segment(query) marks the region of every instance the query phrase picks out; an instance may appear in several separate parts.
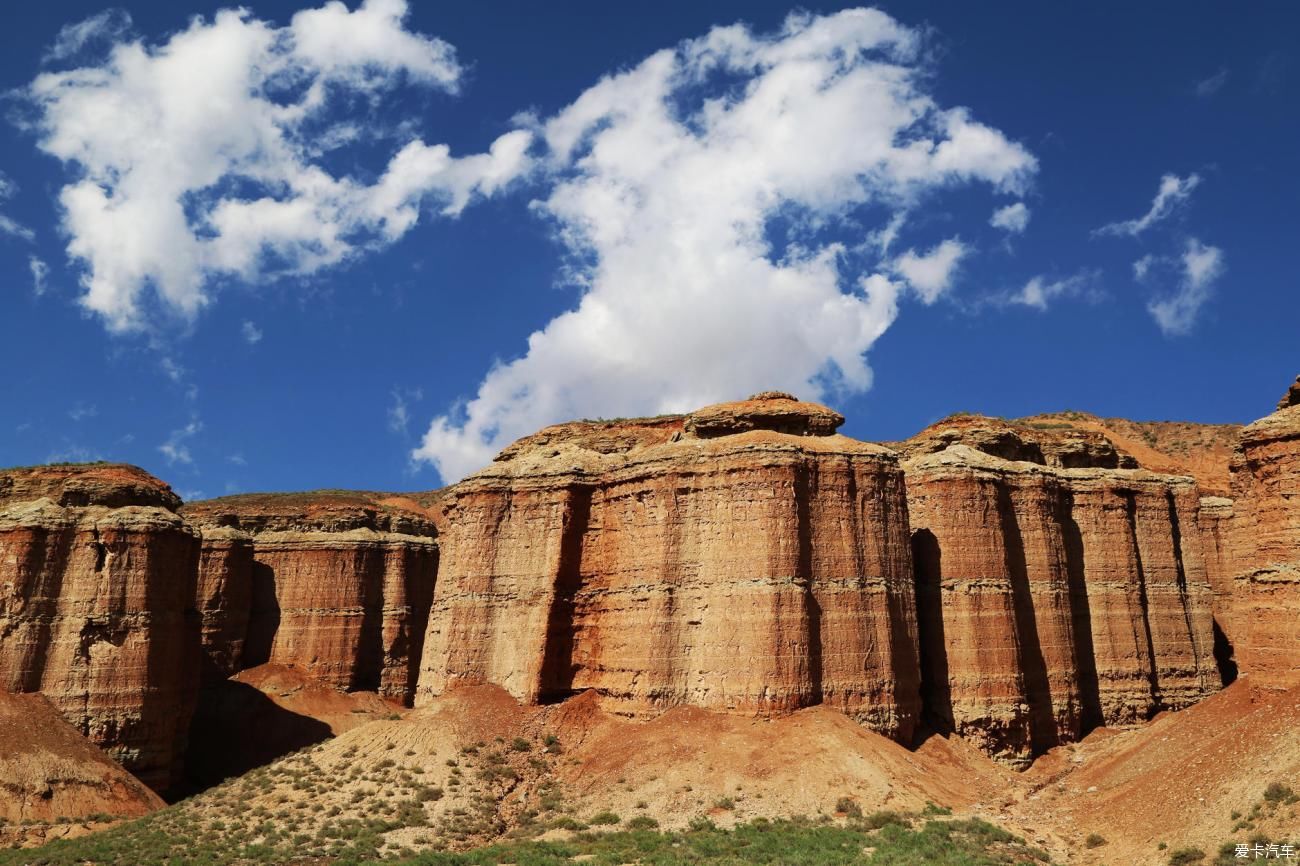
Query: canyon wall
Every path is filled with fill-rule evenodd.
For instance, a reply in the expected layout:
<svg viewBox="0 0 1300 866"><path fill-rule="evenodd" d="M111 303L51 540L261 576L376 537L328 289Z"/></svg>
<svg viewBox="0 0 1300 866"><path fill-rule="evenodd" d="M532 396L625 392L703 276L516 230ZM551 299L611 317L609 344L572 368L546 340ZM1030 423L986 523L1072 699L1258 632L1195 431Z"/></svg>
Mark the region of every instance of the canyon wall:
<svg viewBox="0 0 1300 866"><path fill-rule="evenodd" d="M1231 469L1233 499L1208 495L1190 476L1150 472L1134 437L1072 413L1019 422L956 415L888 448L840 436L837 412L773 392L672 417L555 425L517 441L483 470L446 490L417 495L333 491L238 496L183 505L166 485L135 467L99 464L0 471L0 691L42 693L75 728L159 791L176 784L189 730L213 737L255 735L226 719L280 717L256 686L272 670L324 692L376 692L376 701L424 704L458 685L491 682L531 704L553 702L592 689L611 712L642 719L682 703L758 716L824 703L903 743L928 730L955 731L1013 765L1102 725L1130 724L1195 702L1241 671L1256 685L1287 687L1300 678L1300 380L1275 413L1241 430ZM1168 423L1159 432L1174 443L1210 441L1217 456L1226 426L1201 437ZM328 726L314 724L302 736L327 736Z"/></svg>
<svg viewBox="0 0 1300 866"><path fill-rule="evenodd" d="M964 417L930 428L902 447L917 576L923 691L930 723L941 730L954 730L1005 761L1022 764L1056 744L1076 740L1096 726L1141 722L1159 710L1185 707L1221 686L1213 653L1211 594L1198 535L1198 491L1192 479L1118 467L1134 465L1101 437L1006 425L993 419Z"/></svg>
<svg viewBox="0 0 1300 866"><path fill-rule="evenodd" d="M170 786L176 756L183 752L197 685L193 674L198 662L198 625L192 614L199 549L198 535L176 512L181 500L165 485L135 467L106 464L74 467L45 467L0 471L0 691L42 693L76 729L151 786L160 789Z"/></svg>
<svg viewBox="0 0 1300 866"><path fill-rule="evenodd" d="M197 582L204 627L203 646L208 682L220 681L240 670L266 664L292 665L324 684L343 691L371 691L404 703L412 699L438 563L437 529L423 509L412 501L385 494L322 492L317 493L248 495L191 503L181 513L202 531L202 549Z"/></svg>
<svg viewBox="0 0 1300 866"><path fill-rule="evenodd" d="M1234 501L1232 563L1235 567L1230 635L1239 666L1254 685L1286 688L1300 684L1300 378L1272 414L1243 429L1232 467Z"/></svg>
<svg viewBox="0 0 1300 866"><path fill-rule="evenodd" d="M461 482L442 501L443 557L425 644L417 706L459 684L493 681L524 701L554 701L589 688L601 692L606 709L641 717L681 703L759 715L825 703L901 741L911 737L919 709L914 603L904 481L896 458L889 450L833 434L843 418L823 407L771 393L679 417L622 423L578 423L549 428L508 448L493 465Z"/></svg>

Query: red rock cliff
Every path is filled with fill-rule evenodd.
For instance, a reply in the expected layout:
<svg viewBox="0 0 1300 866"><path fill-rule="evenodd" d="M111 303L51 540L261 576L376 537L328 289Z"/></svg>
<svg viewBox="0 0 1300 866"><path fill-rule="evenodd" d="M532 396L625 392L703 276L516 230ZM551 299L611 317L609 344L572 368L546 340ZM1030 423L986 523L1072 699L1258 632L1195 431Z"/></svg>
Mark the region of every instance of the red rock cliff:
<svg viewBox="0 0 1300 866"><path fill-rule="evenodd" d="M223 678L234 672L262 664L292 664L319 681L344 691L374 691L396 700L410 702L438 565L437 530L426 512L414 502L386 494L319 492L238 496L187 504L182 513L203 530L202 558L197 581L204 620L204 650L211 678Z"/></svg>
<svg viewBox="0 0 1300 866"><path fill-rule="evenodd" d="M886 449L833 434L843 418L823 407L768 392L744 402L714 406L684 417L559 425L520 441L501 454L493 465L453 487L442 502L443 556L424 652L417 706L459 683L493 682L528 702L555 700L587 688L600 692L608 709L640 717L681 703L761 715L824 702L897 739L909 740L919 709L914 602L905 492L897 458Z"/></svg>
<svg viewBox="0 0 1300 866"><path fill-rule="evenodd" d="M1236 649L1236 657L1242 671L1254 685L1285 688L1300 684L1300 453L1300 391L1294 384L1277 411L1243 429L1233 463L1234 521L1234 559L1233 604L1229 634Z"/></svg>
<svg viewBox="0 0 1300 866"><path fill-rule="evenodd" d="M196 691L198 623L186 613L191 609L199 548L198 536L175 511L181 502L164 483L133 467L107 464L6 470L0 473L0 690L41 693L85 736L154 788L165 789L172 783L176 757L182 753Z"/></svg>
<svg viewBox="0 0 1300 866"><path fill-rule="evenodd" d="M1213 655L1211 600L1197 522L1199 493L1192 479L1118 467L1134 465L1099 435L1013 427L993 419L964 417L929 428L903 448L916 567L924 695L932 725L960 733L997 757L1019 764L1059 743L1075 740L1098 725L1137 722L1161 709L1185 707L1221 686Z"/></svg>

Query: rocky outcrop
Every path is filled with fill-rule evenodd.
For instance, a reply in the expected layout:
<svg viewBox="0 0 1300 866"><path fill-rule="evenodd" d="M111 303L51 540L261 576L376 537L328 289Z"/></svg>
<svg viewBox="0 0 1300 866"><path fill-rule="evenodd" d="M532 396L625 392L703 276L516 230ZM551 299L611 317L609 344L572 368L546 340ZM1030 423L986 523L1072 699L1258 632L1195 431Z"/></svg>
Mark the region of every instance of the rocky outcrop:
<svg viewBox="0 0 1300 866"><path fill-rule="evenodd" d="M42 695L0 693L0 824L71 822L112 817L138 817L163 806L161 799L75 730Z"/></svg>
<svg viewBox="0 0 1300 866"><path fill-rule="evenodd" d="M1094 430L1078 429L1069 424L1031 421L1017 422L971 414L958 414L931 425L909 440L895 445L905 459L941 451L956 443L1004 460L1027 462L1061 468L1081 467L1102 468L1137 468L1138 464L1132 456L1116 447L1106 436Z"/></svg>
<svg viewBox="0 0 1300 866"><path fill-rule="evenodd" d="M1198 490L1191 479L1117 467L1130 464L1103 439L1016 429L997 420L965 418L930 429L902 447L912 455L904 462L916 568L923 690L929 722L941 730L954 730L1002 759L1022 764L1056 744L1076 740L1096 726L1139 722L1161 709L1186 707L1220 685L1212 653L1211 597L1197 532Z"/></svg>
<svg viewBox="0 0 1300 866"><path fill-rule="evenodd" d="M1289 405L1243 429L1233 464L1234 508L1234 563L1236 567L1230 634L1242 674L1249 675L1252 685L1285 688L1300 684L1300 553L1300 405Z"/></svg>
<svg viewBox="0 0 1300 866"><path fill-rule="evenodd" d="M525 702L550 702L587 689L599 692L607 709L640 717L683 703L752 715L782 712L814 704L829 704L888 736L907 741L920 708L905 487L897 459L886 449L834 434L840 415L782 394L766 393L739 403L710 407L692 415L627 422L588 422L551 427L506 449L491 466L456 485L441 502L443 557L425 644L417 706L459 684L494 682Z"/></svg>
<svg viewBox="0 0 1300 866"><path fill-rule="evenodd" d="M202 530L203 542L198 581L204 624L204 651L213 682L243 669L268 663L294 665L326 686L346 691L372 691L399 701L411 701L437 568L437 529L423 508L414 502L387 494L328 492L238 496L187 504L182 513Z"/></svg>
<svg viewBox="0 0 1300 866"><path fill-rule="evenodd" d="M1296 381L1290 386L1288 390L1279 401L1276 408L1280 411L1295 406L1300 405L1300 376L1297 376Z"/></svg>
<svg viewBox="0 0 1300 866"><path fill-rule="evenodd" d="M198 624L192 613L199 544L197 535L175 511L181 502L166 485L135 467L107 464L0 471L0 691L42 693L75 728L150 785L163 790L171 784L175 758L182 753L195 698Z"/></svg>

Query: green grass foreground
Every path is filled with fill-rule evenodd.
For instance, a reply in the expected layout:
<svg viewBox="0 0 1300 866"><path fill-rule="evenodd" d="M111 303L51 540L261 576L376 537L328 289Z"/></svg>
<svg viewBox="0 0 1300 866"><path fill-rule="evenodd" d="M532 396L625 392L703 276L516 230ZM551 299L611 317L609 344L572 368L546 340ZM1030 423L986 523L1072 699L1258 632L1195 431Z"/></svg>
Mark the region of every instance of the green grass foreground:
<svg viewBox="0 0 1300 866"><path fill-rule="evenodd" d="M879 813L841 823L801 819L770 821L759 819L726 831L700 820L684 831L630 830L599 833L583 832L564 842L517 841L464 852L430 851L376 859L359 847L321 857L286 850L286 846L226 846L200 839L185 840L146 829L137 822L77 840L53 842L39 849L0 852L0 866L74 866L78 864L117 864L135 866L186 866L204 864L340 864L379 863L409 866L495 866L504 862L518 866L568 866L579 856L584 866L616 866L633 862L645 866L739 866L746 863L779 866L829 866L870 863L874 866L1034 866L1050 862L1047 853L1029 847L1022 840L984 820Z"/></svg>

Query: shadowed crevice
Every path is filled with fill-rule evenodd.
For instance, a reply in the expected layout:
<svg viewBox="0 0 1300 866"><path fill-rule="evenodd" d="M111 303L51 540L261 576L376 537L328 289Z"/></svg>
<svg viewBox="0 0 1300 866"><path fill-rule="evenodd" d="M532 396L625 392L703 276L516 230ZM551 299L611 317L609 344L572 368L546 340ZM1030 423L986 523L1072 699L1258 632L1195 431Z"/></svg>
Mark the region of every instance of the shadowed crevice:
<svg viewBox="0 0 1300 866"><path fill-rule="evenodd" d="M999 484L998 491L998 507L1005 552L1007 573L1011 591L1019 661L1024 680L1026 701L1029 707L1030 743L1033 756L1037 756L1058 744L1051 689L1037 625L1034 602L1030 586L1023 538L1015 508L1008 490Z"/></svg>
<svg viewBox="0 0 1300 866"><path fill-rule="evenodd" d="M1093 636L1091 608L1085 577L1085 553L1081 529L1073 515L1073 496L1068 493L1060 516L1066 560L1068 593L1070 604L1075 666L1080 704L1080 739L1104 723L1101 701L1099 681Z"/></svg>
<svg viewBox="0 0 1300 866"><path fill-rule="evenodd" d="M251 581L252 585L250 611L247 632L240 669L244 670L268 663L281 620L281 613L274 571L270 566L262 562L254 561L251 566Z"/></svg>
<svg viewBox="0 0 1300 866"><path fill-rule="evenodd" d="M589 525L592 494L591 488L575 486L569 489L563 520L560 550L554 592L547 621L543 656L538 685L538 702L555 703L574 695L575 671L573 655L576 633L575 624L576 596L582 585L582 544Z"/></svg>
<svg viewBox="0 0 1300 866"><path fill-rule="evenodd" d="M1213 635L1214 639L1213 652L1221 683L1225 687L1233 683L1238 677L1238 666L1235 660L1233 646L1216 617L1213 621Z"/></svg>
<svg viewBox="0 0 1300 866"><path fill-rule="evenodd" d="M936 733L947 735L955 730L942 600L942 554L937 537L929 529L919 529L913 532L911 539L914 566L920 670L921 716L923 726Z"/></svg>

